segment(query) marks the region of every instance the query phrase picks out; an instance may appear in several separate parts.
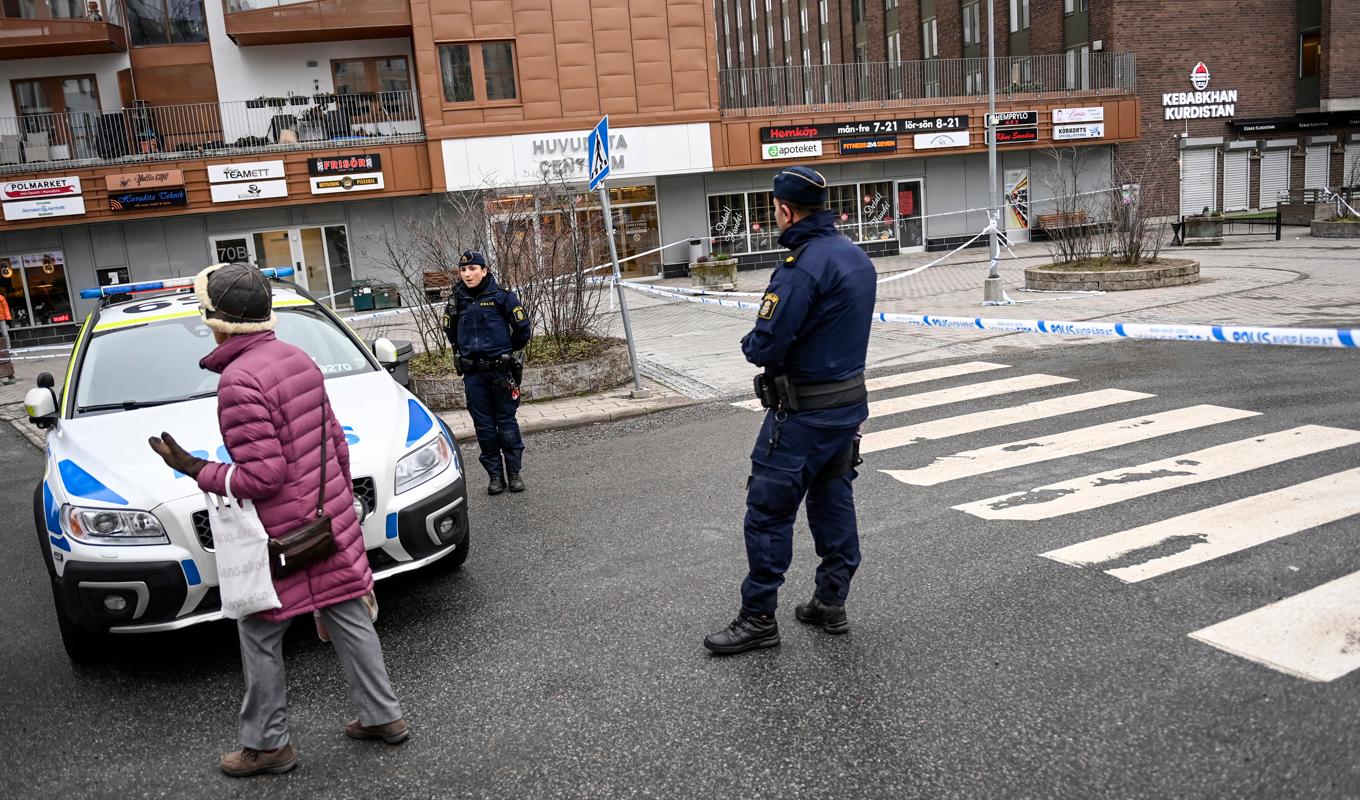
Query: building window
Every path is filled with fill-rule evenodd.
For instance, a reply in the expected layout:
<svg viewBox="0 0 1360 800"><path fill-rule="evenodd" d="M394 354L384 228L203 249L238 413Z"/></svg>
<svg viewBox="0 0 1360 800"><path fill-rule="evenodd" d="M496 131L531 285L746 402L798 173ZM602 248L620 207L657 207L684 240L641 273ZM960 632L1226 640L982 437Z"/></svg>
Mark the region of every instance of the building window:
<svg viewBox="0 0 1360 800"><path fill-rule="evenodd" d="M819 0L819 21L822 26L826 26L828 23L828 0Z"/></svg>
<svg viewBox="0 0 1360 800"><path fill-rule="evenodd" d="M1009 30L1013 33L1030 28L1029 0L1009 0Z"/></svg>
<svg viewBox="0 0 1360 800"><path fill-rule="evenodd" d="M68 77L53 77L13 81L12 86L16 109L21 116L75 112L98 112L100 108L97 84L94 74Z"/></svg>
<svg viewBox="0 0 1360 800"><path fill-rule="evenodd" d="M1088 11L1089 7L1089 0L1064 0L1064 15L1071 15L1077 13L1084 13Z"/></svg>
<svg viewBox="0 0 1360 800"><path fill-rule="evenodd" d="M0 291L5 295L13 318L11 325L16 328L70 324L74 322L71 302L64 269L64 257L61 250L40 253L17 255L0 255Z"/></svg>
<svg viewBox="0 0 1360 800"><path fill-rule="evenodd" d="M886 48L887 58L889 62L897 62L901 61L900 37L900 31L893 31L886 36Z"/></svg>
<svg viewBox="0 0 1360 800"><path fill-rule="evenodd" d="M1317 30L1301 33L1299 37L1299 78L1315 77L1320 74L1321 44L1321 32Z"/></svg>
<svg viewBox="0 0 1360 800"><path fill-rule="evenodd" d="M962 6L962 25L963 45L968 46L981 45L979 4L976 2Z"/></svg>
<svg viewBox="0 0 1360 800"><path fill-rule="evenodd" d="M384 119L416 119L406 56L332 60L331 65L335 94L340 95L355 95L359 97L345 101L352 112L360 116L353 121L363 122L366 115L374 121Z"/></svg>
<svg viewBox="0 0 1360 800"><path fill-rule="evenodd" d="M899 7L899 0L884 0L885 11L890 11Z"/></svg>
<svg viewBox="0 0 1360 800"><path fill-rule="evenodd" d="M939 54L937 38L937 20L933 17L922 22L922 48L923 58L927 59L936 58Z"/></svg>
<svg viewBox="0 0 1360 800"><path fill-rule="evenodd" d="M822 63L825 65L831 63L831 56L830 41L824 39L821 44L822 56Z"/></svg>
<svg viewBox="0 0 1360 800"><path fill-rule="evenodd" d="M1073 47L1065 51L1066 59L1066 69L1067 89L1090 89L1090 49L1088 44L1077 47Z"/></svg>
<svg viewBox="0 0 1360 800"><path fill-rule="evenodd" d="M149 46L173 44L204 43L208 41L208 33L202 0L128 0L124 3L127 22L127 30L133 46Z"/></svg>
<svg viewBox="0 0 1360 800"><path fill-rule="evenodd" d="M479 43L441 44L439 48L444 99L446 103L501 103L517 100L513 42L486 42Z"/></svg>

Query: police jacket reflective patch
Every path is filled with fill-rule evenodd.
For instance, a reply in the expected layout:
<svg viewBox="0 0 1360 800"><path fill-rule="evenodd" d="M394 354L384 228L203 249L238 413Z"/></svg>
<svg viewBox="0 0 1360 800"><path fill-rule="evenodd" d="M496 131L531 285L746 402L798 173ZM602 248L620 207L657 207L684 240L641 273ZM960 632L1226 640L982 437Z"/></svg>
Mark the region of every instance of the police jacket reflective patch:
<svg viewBox="0 0 1360 800"><path fill-rule="evenodd" d="M781 234L779 243L797 253L794 259L782 261L773 273L758 310L754 329L742 339L742 348L747 360L774 375L787 374L795 385L827 383L849 379L864 372L872 314L876 297L876 274L871 261L864 251L835 229L835 214L825 211L799 221Z"/></svg>
<svg viewBox="0 0 1360 800"><path fill-rule="evenodd" d="M450 341L456 352L465 357L493 358L524 348L532 337L532 323L526 310L513 292L500 288L489 273L477 290L471 290L460 282L456 284L446 307L443 324Z"/></svg>

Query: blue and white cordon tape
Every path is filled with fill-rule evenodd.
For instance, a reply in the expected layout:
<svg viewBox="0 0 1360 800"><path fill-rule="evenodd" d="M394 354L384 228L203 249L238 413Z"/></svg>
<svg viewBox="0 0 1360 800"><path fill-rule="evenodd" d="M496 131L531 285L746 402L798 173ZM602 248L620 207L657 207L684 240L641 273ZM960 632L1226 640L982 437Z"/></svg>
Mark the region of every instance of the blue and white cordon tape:
<svg viewBox="0 0 1360 800"><path fill-rule="evenodd" d="M1342 348L1355 349L1360 338L1360 329L1339 329L1239 326L1193 324L999 319L874 312L871 319L880 323L914 325L923 327L1015 333L1035 333L1066 336L1101 337L1118 339L1195 341L1240 344ZM757 311L760 303L725 299L709 295L693 296L668 289L624 280L623 285L636 291L688 302Z"/></svg>

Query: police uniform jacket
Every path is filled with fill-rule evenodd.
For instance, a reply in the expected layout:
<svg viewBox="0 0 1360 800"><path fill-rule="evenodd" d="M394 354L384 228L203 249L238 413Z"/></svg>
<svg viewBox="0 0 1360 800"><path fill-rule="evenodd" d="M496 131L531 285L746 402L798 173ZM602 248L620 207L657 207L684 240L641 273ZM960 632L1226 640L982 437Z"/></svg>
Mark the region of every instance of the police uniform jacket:
<svg viewBox="0 0 1360 800"><path fill-rule="evenodd" d="M498 286L489 272L478 289L470 289L463 283L456 284L446 307L443 324L454 350L465 358L493 359L525 347L532 337L532 323L526 311L514 293Z"/></svg>
<svg viewBox="0 0 1360 800"><path fill-rule="evenodd" d="M843 381L864 373L871 320L876 297L876 274L871 261L864 251L836 230L834 213L825 210L797 222L781 234L779 243L794 252L776 268L760 304L754 329L741 340L746 359L772 375L786 374L795 386ZM804 412L810 424L857 425L868 415L864 403L849 408Z"/></svg>

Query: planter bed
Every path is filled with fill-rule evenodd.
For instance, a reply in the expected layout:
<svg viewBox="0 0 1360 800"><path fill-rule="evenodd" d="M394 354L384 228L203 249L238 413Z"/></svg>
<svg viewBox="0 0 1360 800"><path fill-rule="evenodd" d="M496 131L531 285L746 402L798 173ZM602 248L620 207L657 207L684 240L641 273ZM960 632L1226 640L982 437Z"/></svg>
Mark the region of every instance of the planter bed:
<svg viewBox="0 0 1360 800"><path fill-rule="evenodd" d="M598 392L618 387L631 380L627 345L618 341L592 359L565 363L526 366L521 385L522 402L537 401ZM411 376L410 390L435 411L466 408L466 401L462 379L454 374L442 376Z"/></svg>
<svg viewBox="0 0 1360 800"><path fill-rule="evenodd" d="M1310 235L1315 238L1360 239L1360 222L1348 222L1324 220L1313 220L1310 226Z"/></svg>
<svg viewBox="0 0 1360 800"><path fill-rule="evenodd" d="M1198 261L1162 258L1155 263L1133 268L1122 269L1112 266L1105 268L1065 268L1061 265L1025 270L1025 285L1027 289L1049 290L1116 291L1170 287L1197 283L1200 279Z"/></svg>

